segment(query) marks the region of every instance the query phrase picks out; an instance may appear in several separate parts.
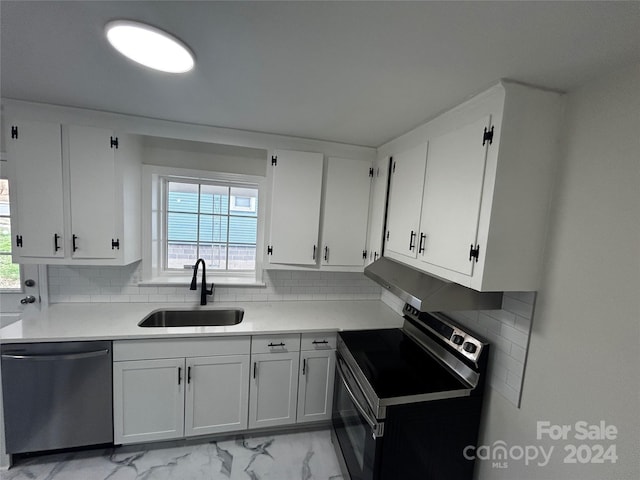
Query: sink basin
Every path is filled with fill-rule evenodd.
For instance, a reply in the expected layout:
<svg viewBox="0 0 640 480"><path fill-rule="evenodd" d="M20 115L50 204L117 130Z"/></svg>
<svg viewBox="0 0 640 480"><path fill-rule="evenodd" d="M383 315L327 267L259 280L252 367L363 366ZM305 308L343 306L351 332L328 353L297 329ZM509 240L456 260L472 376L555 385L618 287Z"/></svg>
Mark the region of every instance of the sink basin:
<svg viewBox="0 0 640 480"><path fill-rule="evenodd" d="M158 310L151 313L137 324L141 327L180 327L227 326L239 324L243 320L244 313L244 309L211 309L207 310Z"/></svg>

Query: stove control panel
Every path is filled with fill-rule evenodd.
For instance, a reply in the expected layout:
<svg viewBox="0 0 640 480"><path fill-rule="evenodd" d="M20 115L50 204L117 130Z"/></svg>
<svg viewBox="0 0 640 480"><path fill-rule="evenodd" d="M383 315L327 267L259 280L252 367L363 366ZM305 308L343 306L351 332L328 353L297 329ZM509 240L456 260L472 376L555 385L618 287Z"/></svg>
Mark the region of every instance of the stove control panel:
<svg viewBox="0 0 640 480"><path fill-rule="evenodd" d="M477 361L483 349L483 342L476 338L453 323L453 321L442 315L437 313L433 313L421 312L411 305L406 304L402 312L408 317L418 321L445 342L454 350L458 352L465 357L475 362Z"/></svg>

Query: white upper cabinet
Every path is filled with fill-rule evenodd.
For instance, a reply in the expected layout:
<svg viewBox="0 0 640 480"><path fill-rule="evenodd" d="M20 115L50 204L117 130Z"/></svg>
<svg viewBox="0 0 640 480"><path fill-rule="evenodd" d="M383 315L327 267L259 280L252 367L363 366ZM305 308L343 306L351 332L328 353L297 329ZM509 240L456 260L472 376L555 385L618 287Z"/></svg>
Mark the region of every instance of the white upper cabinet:
<svg viewBox="0 0 640 480"><path fill-rule="evenodd" d="M385 248L388 250L404 257L416 258L418 233L421 209L425 167L428 145L425 143L393 155L391 171L391 181L390 185Z"/></svg>
<svg viewBox="0 0 640 480"><path fill-rule="evenodd" d="M112 246L112 242L117 240L115 213L115 150L111 146L110 139L114 137L114 133L97 127L75 126L68 126L68 143L71 199L72 258L116 258L116 251Z"/></svg>
<svg viewBox="0 0 640 480"><path fill-rule="evenodd" d="M324 201L324 210L322 224L322 251L321 266L363 266L365 258L367 226L371 180L371 163L367 160L358 160L330 157L327 161Z"/></svg>
<svg viewBox="0 0 640 480"><path fill-rule="evenodd" d="M271 201L270 237L267 249L267 257L270 264L316 265L317 261L323 161L323 154L315 153L279 150L275 152L272 161L272 173L273 179Z"/></svg>
<svg viewBox="0 0 640 480"><path fill-rule="evenodd" d="M371 185L371 162L366 160L329 157L325 162L323 154L317 153L279 150L274 153L271 164L272 184L270 230L266 252L269 265L273 268L283 265L287 267L294 266L317 268L324 270L358 270L363 268L365 260L370 189Z"/></svg>
<svg viewBox="0 0 640 480"><path fill-rule="evenodd" d="M539 288L551 189L556 158L561 101L559 94L507 82L503 82L411 132L381 147L379 155L391 155L396 163L396 172L392 174L389 201L385 255L442 278L482 291L533 291ZM398 170L407 157L415 158L408 172Z"/></svg>
<svg viewBox="0 0 640 480"><path fill-rule="evenodd" d="M61 124L29 121L10 124L7 134L7 151L12 179L11 187L12 199L13 246L14 260L24 264L24 259L42 257L61 258L65 257L63 198L63 185L61 139Z"/></svg>
<svg viewBox="0 0 640 480"><path fill-rule="evenodd" d="M92 127L28 121L9 122L8 159L11 167L12 187L16 192L14 250L14 261L21 263L35 263L93 265L125 265L141 258L140 228L140 194L141 146L137 137L129 135L116 135L108 129Z"/></svg>
<svg viewBox="0 0 640 480"><path fill-rule="evenodd" d="M478 225L485 169L487 142L484 147L478 139L481 131L491 123L488 116L430 140L418 241L418 257L425 262L467 275L472 275L474 263L459 252L468 252L471 244L476 245Z"/></svg>

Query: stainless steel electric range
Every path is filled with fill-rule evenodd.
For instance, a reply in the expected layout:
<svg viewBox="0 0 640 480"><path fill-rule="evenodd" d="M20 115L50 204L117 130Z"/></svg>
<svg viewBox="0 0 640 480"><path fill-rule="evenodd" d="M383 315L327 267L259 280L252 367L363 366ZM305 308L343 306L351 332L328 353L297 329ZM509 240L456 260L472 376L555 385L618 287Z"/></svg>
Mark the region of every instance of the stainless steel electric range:
<svg viewBox="0 0 640 480"><path fill-rule="evenodd" d="M442 314L420 312L407 303L404 308L405 323L402 329L343 332L339 334L337 350L337 375L333 409L333 439L345 476L354 480L467 480L473 477L474 462L465 458L464 450L467 445L476 445L481 412L485 372L489 347L487 343L459 326Z"/></svg>

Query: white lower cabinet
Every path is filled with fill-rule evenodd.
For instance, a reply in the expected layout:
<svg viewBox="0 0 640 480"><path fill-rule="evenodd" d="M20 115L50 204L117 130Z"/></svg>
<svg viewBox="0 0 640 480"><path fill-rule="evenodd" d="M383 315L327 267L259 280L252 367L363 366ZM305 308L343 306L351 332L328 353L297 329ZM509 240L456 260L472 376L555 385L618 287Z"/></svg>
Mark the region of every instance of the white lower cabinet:
<svg viewBox="0 0 640 480"><path fill-rule="evenodd" d="M249 428L256 428L292 424L296 422L296 409L297 405L300 334L273 336L269 335L252 337L251 359L252 377L250 388L249 419Z"/></svg>
<svg viewBox="0 0 640 480"><path fill-rule="evenodd" d="M298 392L297 423L327 420L331 419L334 377L335 373L335 350L318 350L316 351L303 351L300 355L302 365L300 373Z"/></svg>
<svg viewBox="0 0 640 480"><path fill-rule="evenodd" d="M260 428L329 420L331 416L335 363L336 333L315 334L258 335L254 336L181 339L127 340L113 342L114 444L131 444Z"/></svg>
<svg viewBox="0 0 640 480"><path fill-rule="evenodd" d="M184 414L184 384L181 378L184 371L184 358L177 359L163 359L114 362L113 374L114 378L114 443L123 444L179 438L183 436Z"/></svg>
<svg viewBox="0 0 640 480"><path fill-rule="evenodd" d="M193 436L247 429L249 378L249 355L243 355L194 358L186 359L187 380L185 402L185 436Z"/></svg>
<svg viewBox="0 0 640 480"><path fill-rule="evenodd" d="M247 413L249 381L249 337L234 337L230 339L210 339L128 341L114 342L114 366L113 370L114 400L114 443L123 444L162 440L247 429ZM162 355L169 357L175 354L176 358L142 358ZM187 353L203 355L186 357Z"/></svg>

